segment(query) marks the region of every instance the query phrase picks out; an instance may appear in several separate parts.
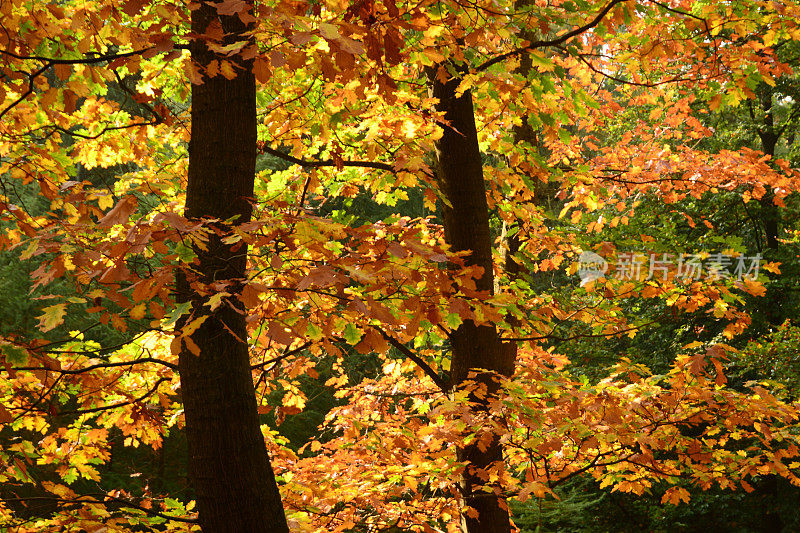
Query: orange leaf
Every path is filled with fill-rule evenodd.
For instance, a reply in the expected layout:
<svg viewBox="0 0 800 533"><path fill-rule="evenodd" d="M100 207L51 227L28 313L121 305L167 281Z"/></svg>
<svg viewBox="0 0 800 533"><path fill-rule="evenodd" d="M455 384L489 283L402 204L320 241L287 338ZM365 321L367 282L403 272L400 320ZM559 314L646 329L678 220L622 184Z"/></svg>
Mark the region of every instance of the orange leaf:
<svg viewBox="0 0 800 533"><path fill-rule="evenodd" d="M201 350L197 344L188 336L182 338L188 350L194 355L199 357L201 353Z"/></svg>
<svg viewBox="0 0 800 533"><path fill-rule="evenodd" d="M267 62L262 59L258 58L254 61L253 67L253 71L257 81L261 83L265 83L269 80L271 76L271 72L267 63Z"/></svg>
<svg viewBox="0 0 800 533"><path fill-rule="evenodd" d="M678 505L682 501L688 503L690 499L689 493L684 489L680 487L670 487L665 493L661 500L661 504L668 503L674 505Z"/></svg>

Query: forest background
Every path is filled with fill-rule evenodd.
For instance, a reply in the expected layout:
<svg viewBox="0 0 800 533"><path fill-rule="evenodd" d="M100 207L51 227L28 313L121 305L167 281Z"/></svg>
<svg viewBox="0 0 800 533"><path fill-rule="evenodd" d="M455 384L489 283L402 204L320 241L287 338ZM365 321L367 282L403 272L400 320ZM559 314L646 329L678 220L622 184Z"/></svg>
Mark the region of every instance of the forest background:
<svg viewBox="0 0 800 533"><path fill-rule="evenodd" d="M797 218L800 4L774 1L324 1L120 2L3 0L0 25L0 271L0 526L10 531L481 531L797 531L798 467L798 222Z"/></svg>

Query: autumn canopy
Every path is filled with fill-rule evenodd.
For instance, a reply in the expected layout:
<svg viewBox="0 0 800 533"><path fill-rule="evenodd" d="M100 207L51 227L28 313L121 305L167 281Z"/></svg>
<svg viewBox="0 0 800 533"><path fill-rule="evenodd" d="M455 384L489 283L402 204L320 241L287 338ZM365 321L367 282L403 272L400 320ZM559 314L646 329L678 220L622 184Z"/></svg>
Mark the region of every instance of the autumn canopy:
<svg viewBox="0 0 800 533"><path fill-rule="evenodd" d="M0 269L8 273L0 324L0 529L11 531L461 531L476 533L523 531L530 510L567 498L562 490L583 479L599 494L626 493L652 498L654 507L684 504L705 491L769 494L769 482L800 486L800 391L774 361L800 348L791 320L800 306L780 283L796 280L798 151L794 141L800 115L800 3L790 1L642 0L401 0L47 1L3 0L0 7Z"/></svg>

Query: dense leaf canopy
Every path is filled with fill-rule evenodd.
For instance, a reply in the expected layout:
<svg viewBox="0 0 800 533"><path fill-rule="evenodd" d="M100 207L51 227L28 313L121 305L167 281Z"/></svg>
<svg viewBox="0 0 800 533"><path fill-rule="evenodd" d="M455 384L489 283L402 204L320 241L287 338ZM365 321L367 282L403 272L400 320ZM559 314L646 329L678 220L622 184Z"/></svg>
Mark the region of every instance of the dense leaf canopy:
<svg viewBox="0 0 800 533"><path fill-rule="evenodd" d="M773 473L799 486L796 333L789 322L797 304L779 288L796 274L798 162L800 4L794 1L630 0L399 1L227 0L211 4L220 17L238 18L247 29L234 40L216 19L200 34L191 29L198 2L3 1L0 5L0 266L5 310L0 310L0 525L14 531L188 530L198 527L192 492L180 473L165 481L164 462L177 462L185 426L178 353L201 353L195 334L209 317L175 296L174 279L183 275L208 313L230 308L244 313L256 400L289 526L294 531L456 531L471 512L457 483L470 465L456 449L502 447L504 458L478 471L487 495L522 506L531 497L546 499L575 478L591 478L608 490L654 495L662 503L689 502L692 487L753 490L753 482ZM257 82L258 159L249 221L234 211L217 217L185 216L192 86L245 75L249 68ZM468 137L450 122L433 88L454 81L456 97L471 96L488 209L493 287L486 288L487 270L451 243L446 213L455 206L439 165L441 140L448 132ZM462 381L451 366L454 334L469 326L494 328L503 344L516 350L513 371L486 376L473 364ZM194 278L201 253L218 241L248 256L245 279ZM605 266L589 278L581 270L588 251ZM207 64L197 62L198 46L215 54Z"/></svg>

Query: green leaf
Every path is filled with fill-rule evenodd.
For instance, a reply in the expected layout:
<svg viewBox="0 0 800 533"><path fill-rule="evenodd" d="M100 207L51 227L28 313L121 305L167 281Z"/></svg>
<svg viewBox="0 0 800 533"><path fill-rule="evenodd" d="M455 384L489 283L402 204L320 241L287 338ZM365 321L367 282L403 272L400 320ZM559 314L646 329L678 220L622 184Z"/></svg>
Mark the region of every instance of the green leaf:
<svg viewBox="0 0 800 533"><path fill-rule="evenodd" d="M456 313L450 313L446 316L445 320L447 324L451 329L455 329L459 327L463 321L460 315Z"/></svg>
<svg viewBox="0 0 800 533"><path fill-rule="evenodd" d="M68 484L71 484L78 479L78 471L74 468L70 468L67 472L62 475L62 479Z"/></svg>
<svg viewBox="0 0 800 533"><path fill-rule="evenodd" d="M180 242L175 248L176 254L180 260L186 263L190 263L194 260L196 256L194 250L190 247Z"/></svg>
<svg viewBox="0 0 800 533"><path fill-rule="evenodd" d="M0 350L8 362L16 366L23 366L27 364L28 360L28 352L12 344L4 344L0 346Z"/></svg>
<svg viewBox="0 0 800 533"><path fill-rule="evenodd" d="M174 325L180 317L190 312L192 306L191 302L183 302L185 303L177 304L175 307L168 315L164 324L164 328L168 328L174 326Z"/></svg>
<svg viewBox="0 0 800 533"><path fill-rule="evenodd" d="M309 323L306 328L306 335L309 339L313 341L319 341L322 337L322 330L315 324Z"/></svg>
<svg viewBox="0 0 800 533"><path fill-rule="evenodd" d="M356 345L360 340L363 334L360 330L359 330L351 323L347 323L346 327L345 327L343 332L343 336L347 343L351 345Z"/></svg>

